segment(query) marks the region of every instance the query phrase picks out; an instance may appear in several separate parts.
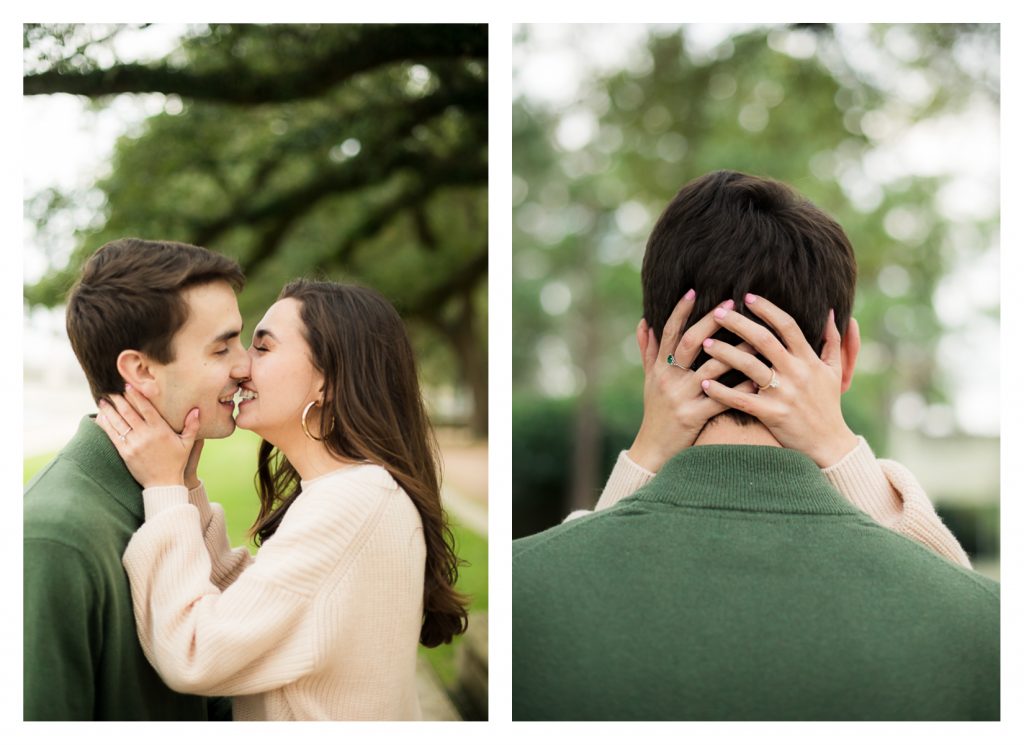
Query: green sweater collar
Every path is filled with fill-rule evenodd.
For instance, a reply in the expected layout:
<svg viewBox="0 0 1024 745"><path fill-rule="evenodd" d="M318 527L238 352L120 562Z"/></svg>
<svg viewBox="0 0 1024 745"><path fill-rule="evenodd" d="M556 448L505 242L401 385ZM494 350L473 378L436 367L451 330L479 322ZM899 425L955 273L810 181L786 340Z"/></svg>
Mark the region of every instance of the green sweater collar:
<svg viewBox="0 0 1024 745"><path fill-rule="evenodd" d="M708 445L688 448L669 461L649 484L634 495L637 500L660 502L684 506L743 511L806 514L857 514L857 510L834 489L811 459L797 451L779 447L746 445Z"/></svg>
<svg viewBox="0 0 1024 745"><path fill-rule="evenodd" d="M131 475L123 460L106 434L95 422L95 415L89 415L82 418L77 432L61 452L61 456L69 459L80 465L86 473L119 503L140 521L144 520L144 506L141 492L142 488Z"/></svg>

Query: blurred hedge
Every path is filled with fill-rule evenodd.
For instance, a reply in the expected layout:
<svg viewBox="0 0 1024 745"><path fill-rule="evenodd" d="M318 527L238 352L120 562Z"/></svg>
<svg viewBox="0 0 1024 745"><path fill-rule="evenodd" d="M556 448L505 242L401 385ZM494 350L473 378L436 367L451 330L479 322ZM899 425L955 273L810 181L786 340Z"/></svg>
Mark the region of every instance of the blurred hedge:
<svg viewBox="0 0 1024 745"><path fill-rule="evenodd" d="M538 396L520 395L515 398L512 409L513 538L537 532L560 522L569 512L569 494L573 453L573 426L578 404L578 398L547 399ZM635 393L616 390L605 392L599 400L598 408L602 427L600 455L600 483L602 487L620 451L630 446L638 428L642 413L642 391L638 388ZM592 496L596 504L599 491Z"/></svg>

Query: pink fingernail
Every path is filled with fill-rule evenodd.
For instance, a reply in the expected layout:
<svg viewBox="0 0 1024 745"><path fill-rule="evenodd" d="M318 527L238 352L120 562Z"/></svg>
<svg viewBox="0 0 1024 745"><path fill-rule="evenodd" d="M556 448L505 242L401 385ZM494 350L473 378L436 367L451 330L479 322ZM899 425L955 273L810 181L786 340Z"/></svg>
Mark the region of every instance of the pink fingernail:
<svg viewBox="0 0 1024 745"><path fill-rule="evenodd" d="M710 385L710 381L708 380L704 380L701 382L701 386L705 391L709 389Z"/></svg>
<svg viewBox="0 0 1024 745"><path fill-rule="evenodd" d="M695 290L691 288L684 296L684 299L689 300L690 300L694 299L695 295Z"/></svg>
<svg viewBox="0 0 1024 745"><path fill-rule="evenodd" d="M725 317L727 312L724 308L719 308L714 311L714 317L721 319Z"/></svg>
<svg viewBox="0 0 1024 745"><path fill-rule="evenodd" d="M132 386L129 384L127 382L125 386L127 392L128 391L132 390Z"/></svg>
<svg viewBox="0 0 1024 745"><path fill-rule="evenodd" d="M723 305L723 307L730 310L734 308L735 307L735 303L732 299L728 299Z"/></svg>
<svg viewBox="0 0 1024 745"><path fill-rule="evenodd" d="M748 293L745 296L745 301L748 305L756 302L757 298L754 294Z"/></svg>
<svg viewBox="0 0 1024 745"><path fill-rule="evenodd" d="M713 345L714 341L713 339L709 338L708 338L704 340L702 344L703 344L704 348L709 348Z"/></svg>

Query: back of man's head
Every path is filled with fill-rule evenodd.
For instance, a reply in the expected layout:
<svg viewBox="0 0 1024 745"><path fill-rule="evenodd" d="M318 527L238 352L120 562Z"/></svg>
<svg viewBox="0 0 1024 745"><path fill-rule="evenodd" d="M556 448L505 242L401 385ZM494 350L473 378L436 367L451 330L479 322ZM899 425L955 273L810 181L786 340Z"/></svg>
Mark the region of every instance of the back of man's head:
<svg viewBox="0 0 1024 745"><path fill-rule="evenodd" d="M733 299L737 311L761 324L761 320L747 310L742 300L748 292L767 298L793 317L816 352L820 353L829 309L833 309L840 334L845 333L852 309L856 279L856 265L852 247L842 228L826 214L782 183L733 171L719 171L704 175L686 184L666 207L649 237L641 273L644 317L659 340L666 322L681 297L691 288L696 291L696 303L685 327L692 325L724 300ZM731 409L724 414L740 424L756 421L751 415ZM733 370L718 379L730 387L744 380L743 374ZM722 328L713 337L734 344L743 341ZM709 357L702 351L691 367L698 369Z"/></svg>
<svg viewBox="0 0 1024 745"><path fill-rule="evenodd" d="M175 357L172 339L188 320L188 306L182 295L183 290L212 282L225 281L237 292L244 286L244 274L235 260L204 248L182 243L125 238L106 243L87 260L79 279L69 292L67 300L66 325L69 338L96 400L111 393L124 393L124 382L117 368L117 358L123 350L133 349L145 353L158 363L170 363Z"/></svg>

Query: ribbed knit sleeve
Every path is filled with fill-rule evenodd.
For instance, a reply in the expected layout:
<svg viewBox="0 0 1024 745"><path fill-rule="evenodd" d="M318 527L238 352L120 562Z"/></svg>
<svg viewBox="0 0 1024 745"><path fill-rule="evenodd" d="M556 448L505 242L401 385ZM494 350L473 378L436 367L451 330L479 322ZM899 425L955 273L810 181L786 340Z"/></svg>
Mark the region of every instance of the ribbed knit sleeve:
<svg viewBox="0 0 1024 745"><path fill-rule="evenodd" d="M859 437L858 446L837 463L823 470L823 474L846 499L881 525L914 540L956 564L971 568L969 559L956 539L942 522L920 484L910 471L896 461L876 459L869 445L863 437Z"/></svg>
<svg viewBox="0 0 1024 745"><path fill-rule="evenodd" d="M144 653L170 687L183 692L210 695L243 695L277 690L313 673L325 664L337 664L337 629L351 621L344 616L360 612L360 597L346 597L346 575L364 554L375 566L387 565L384 555L399 554L407 562L409 536L420 530L415 510L383 469L360 466L352 477L316 480L294 502L274 535L264 543L255 559L222 591L210 578L216 575L204 536L216 520L216 513L206 522L202 503L163 504L134 535L122 559L131 584L138 633ZM378 552L375 541L383 515L401 506L402 499L416 522L400 532L404 542L400 553L390 545ZM422 584L422 554L418 566L418 595L412 595L413 629L418 629ZM320 691L331 700L310 705L314 711L330 711L334 691ZM378 590L385 598L392 588L381 586Z"/></svg>
<svg viewBox="0 0 1024 745"><path fill-rule="evenodd" d="M232 549L227 535L224 511L220 504L210 504L202 481L199 486L189 491L183 486L172 486L150 487L143 491L146 519L151 519L164 510L177 505L190 504L198 510L203 539L210 556L211 564L210 580L222 591L235 580L242 570L251 563L252 558L247 549L243 547Z"/></svg>
<svg viewBox="0 0 1024 745"><path fill-rule="evenodd" d="M623 450L620 454L596 505L595 510L577 510L570 513L563 522L591 514L594 512L612 507L622 499L629 496L654 478L655 474L632 461L628 456L627 451Z"/></svg>
<svg viewBox="0 0 1024 745"><path fill-rule="evenodd" d="M252 556L245 547L232 548L227 534L225 514L222 506L218 503L211 503L208 499L204 485L201 481L198 487L188 492L188 501L198 509L205 544L210 556L212 568L211 581L223 592L252 561Z"/></svg>

